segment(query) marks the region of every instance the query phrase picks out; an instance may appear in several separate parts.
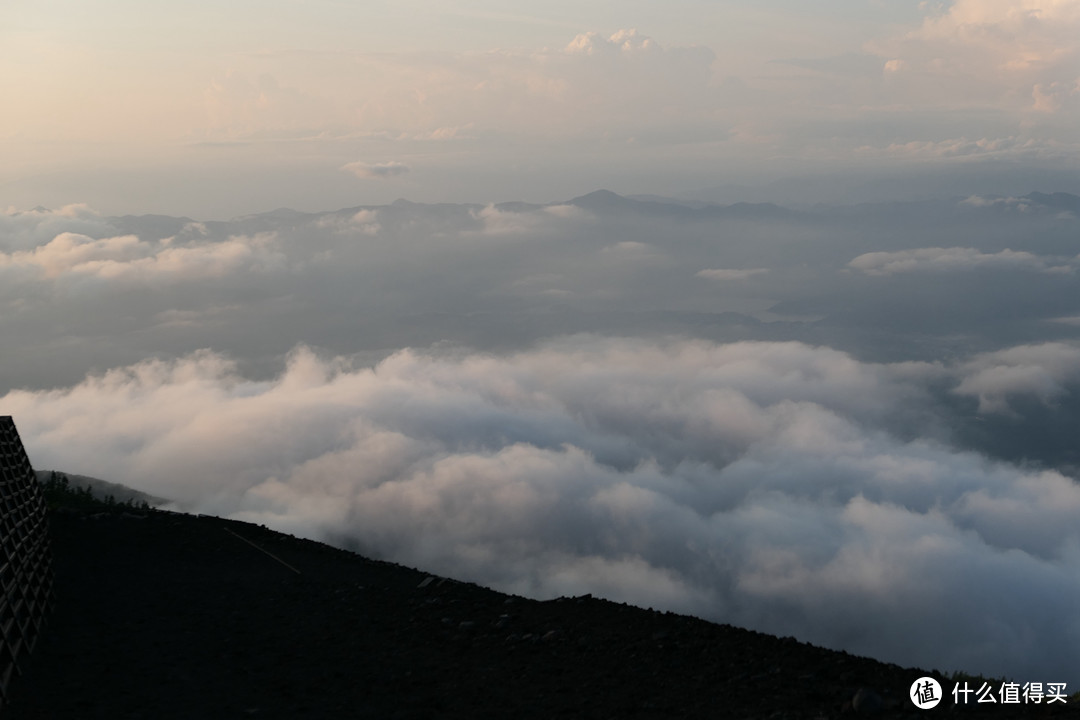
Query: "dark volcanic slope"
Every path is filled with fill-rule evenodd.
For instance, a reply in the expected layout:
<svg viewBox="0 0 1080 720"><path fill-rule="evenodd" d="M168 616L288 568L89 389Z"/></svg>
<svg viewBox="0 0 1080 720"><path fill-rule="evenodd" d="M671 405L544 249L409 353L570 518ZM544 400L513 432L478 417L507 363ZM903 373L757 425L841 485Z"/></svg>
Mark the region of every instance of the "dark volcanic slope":
<svg viewBox="0 0 1080 720"><path fill-rule="evenodd" d="M139 517L118 511L95 516L71 513L53 517L58 603L50 627L3 716L10 718L562 718L700 717L823 718L846 716L860 687L874 691L868 705L883 705L877 717L916 717L954 713L950 698L935 710L920 712L905 699L909 685L922 673L743 630L583 597L536 602L454 582L237 522L156 512ZM1080 705L1027 708L1033 717L1080 717ZM298 575L229 532L258 544L302 572ZM1025 708L1013 706L1007 716L1020 715Z"/></svg>

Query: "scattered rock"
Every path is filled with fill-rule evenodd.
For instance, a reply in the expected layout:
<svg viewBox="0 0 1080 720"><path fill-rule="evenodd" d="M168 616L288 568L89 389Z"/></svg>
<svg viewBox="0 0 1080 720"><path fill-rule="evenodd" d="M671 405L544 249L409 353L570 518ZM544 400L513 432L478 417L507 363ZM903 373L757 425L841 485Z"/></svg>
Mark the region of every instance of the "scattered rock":
<svg viewBox="0 0 1080 720"><path fill-rule="evenodd" d="M868 688L862 687L857 690L851 702L852 707L855 712L862 713L875 713L880 711L884 708L884 703L880 695Z"/></svg>

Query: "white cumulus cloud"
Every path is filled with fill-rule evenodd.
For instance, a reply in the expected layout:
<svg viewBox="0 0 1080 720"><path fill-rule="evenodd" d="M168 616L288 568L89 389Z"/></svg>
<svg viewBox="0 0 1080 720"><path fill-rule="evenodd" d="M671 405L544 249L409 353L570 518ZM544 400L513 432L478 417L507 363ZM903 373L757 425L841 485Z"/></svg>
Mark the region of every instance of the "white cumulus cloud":
<svg viewBox="0 0 1080 720"><path fill-rule="evenodd" d="M904 440L891 430L898 417L918 412L926 397L917 367L867 364L838 351L795 343L660 342L576 336L510 355L401 351L370 368L296 349L279 377L247 380L228 359L205 350L173 361L146 361L47 392L12 391L0 400L15 419L37 466L76 469L177 499L189 508L255 521L508 590L541 597L587 592L754 627L905 664L1076 681L1065 669L1080 664L1080 615L1072 599L1080 592L1080 532L1075 523L1080 487L1058 473L1013 467L928 440ZM1075 351L1037 346L971 359L970 377L992 366L1034 364L1059 374L1073 372ZM1009 381L979 386L987 393L1040 386Z"/></svg>
<svg viewBox="0 0 1080 720"><path fill-rule="evenodd" d="M1080 348L1072 344L1057 342L1049 342L1036 345L1025 345L975 356L960 368L961 382L953 391L958 394L978 398L980 412L1009 412L1009 399L1019 396L1033 397L1048 404L1067 394L1069 385L1080 380Z"/></svg>
<svg viewBox="0 0 1080 720"><path fill-rule="evenodd" d="M284 262L284 258L275 248L276 237L270 232L251 237L233 236L221 242L182 246L173 246L170 238L155 242L142 241L133 235L96 239L76 233L65 232L32 250L18 251L8 254L0 253L0 270L30 270L49 280L64 276L94 277L107 280L122 279L188 279L223 276L241 270L258 270L278 266Z"/></svg>

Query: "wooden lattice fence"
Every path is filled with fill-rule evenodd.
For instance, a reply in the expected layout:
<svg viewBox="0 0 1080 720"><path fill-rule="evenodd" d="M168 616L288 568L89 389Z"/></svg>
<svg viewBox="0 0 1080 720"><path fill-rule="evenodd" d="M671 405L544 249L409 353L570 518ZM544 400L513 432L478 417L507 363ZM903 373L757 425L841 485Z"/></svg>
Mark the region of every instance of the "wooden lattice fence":
<svg viewBox="0 0 1080 720"><path fill-rule="evenodd" d="M7 704L10 683L34 648L52 603L53 582L51 553L45 502L38 482L12 418L0 415L0 708Z"/></svg>

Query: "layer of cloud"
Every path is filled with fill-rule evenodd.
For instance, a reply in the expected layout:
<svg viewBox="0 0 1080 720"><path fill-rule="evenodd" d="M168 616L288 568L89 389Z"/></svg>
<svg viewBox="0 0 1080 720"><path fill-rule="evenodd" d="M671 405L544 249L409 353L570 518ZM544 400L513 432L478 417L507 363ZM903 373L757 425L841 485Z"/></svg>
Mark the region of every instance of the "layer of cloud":
<svg viewBox="0 0 1080 720"><path fill-rule="evenodd" d="M936 140L910 140L902 142L893 142L884 147L862 146L856 149L856 153L865 157L892 157L916 160L937 159L1021 159L1042 160L1059 158L1065 149L1060 142L1049 140L1045 141L1029 137L1009 136L1005 137L982 138L952 137Z"/></svg>
<svg viewBox="0 0 1080 720"><path fill-rule="evenodd" d="M511 591L542 597L588 592L758 628L901 663L1076 682L1066 671L1080 662L1080 616L1072 600L1080 589L1080 487L1061 474L998 464L931 439L922 415L931 404L927 383L952 375L964 393L1028 393L1052 398L1030 367L1063 381L1078 363L1076 348L1036 345L978 357L951 370L920 364L874 365L827 348L794 343L659 342L577 336L514 354L397 352L369 369L297 348L279 377L249 380L225 357L205 350L173 361L148 361L89 377L74 387L8 393L0 402L16 419L33 461L39 466L75 469L173 498L194 509L255 521ZM1021 380L991 378L997 367L1024 368ZM923 427L923 439L901 439L903 426Z"/></svg>
<svg viewBox="0 0 1080 720"><path fill-rule="evenodd" d="M0 330L10 349L0 370L0 393L13 387L75 382L90 367L116 367L162 352L180 353L209 346L268 371L296 342L304 342L348 355L451 341L484 350L525 347L542 338L584 331L639 335L672 333L718 340L795 338L856 351L862 356L933 360L960 333L981 338L983 350L1041 340L1017 330L1022 319L1052 340L1069 335L1071 325L1042 321L1079 314L1067 269L1075 267L1075 195L1036 195L795 212L773 206L693 207L599 196L546 205L520 203L455 205L400 202L308 214L287 209L215 223L160 216L104 217L85 207L0 214ZM867 272L890 276L887 283L867 278ZM1007 251L1020 237L1024 250Z"/></svg>
<svg viewBox="0 0 1080 720"><path fill-rule="evenodd" d="M768 272L768 268L732 269L724 269L717 268L713 269L706 269L699 271L696 275L703 278L719 281L735 281L745 279Z"/></svg>
<svg viewBox="0 0 1080 720"><path fill-rule="evenodd" d="M639 34L636 29L622 29L605 38L600 33L592 31L577 35L566 47L566 52L572 54L582 53L588 55L605 52L620 52L627 53L638 52L661 51L662 49L653 39Z"/></svg>
<svg viewBox="0 0 1080 720"><path fill-rule="evenodd" d="M977 195L973 195L961 201L962 204L980 208L993 207L1014 210L1021 212L1027 212L1032 208L1032 204L1027 199L1011 197L986 197Z"/></svg>
<svg viewBox="0 0 1080 720"><path fill-rule="evenodd" d="M360 178L368 178L383 179L395 177L410 172L411 168L404 163L393 161L372 164L359 161L344 164L341 169L351 173Z"/></svg>
<svg viewBox="0 0 1080 720"><path fill-rule="evenodd" d="M474 52L345 53L262 56L246 70L234 70L210 83L205 92L208 113L206 133L210 140L256 142L274 140L332 143L381 140L391 144L424 143L424 153L433 152L432 141L474 142L505 138L559 137L565 140L585 134L592 139L616 126L623 135L669 125L677 107L678 125L699 126L709 115L712 51L705 47L665 46L631 28L608 34L589 31L571 36L562 48L477 48ZM399 172L400 164L360 162L346 164L345 169L365 177L383 177Z"/></svg>
<svg viewBox="0 0 1080 720"><path fill-rule="evenodd" d="M918 272L952 272L984 268L1001 269L1025 269L1057 274L1074 272L1072 265L1056 264L1049 260L1025 251L1015 251L1006 249L996 253L987 253L971 247L954 247L948 248L934 247L891 252L875 252L859 255L848 263L848 267L872 275L889 275Z"/></svg>
<svg viewBox="0 0 1080 720"><path fill-rule="evenodd" d="M1080 44L1074 31L1080 24L1080 4L1074 0L1000 0L993 2L974 0L956 0L942 12L928 16L919 30L911 35L929 42L941 41L978 48L998 58L996 69L1018 71L1032 69L1049 69L1075 58Z"/></svg>
<svg viewBox="0 0 1080 720"><path fill-rule="evenodd" d="M966 1L926 5L902 21L881 7L840 21L806 24L797 16L743 2L718 6L688 2L664 21L609 11L575 13L542 32L510 36L483 22L466 32L433 34L430 44L390 43L380 51L353 36L317 40L355 25L345 5L327 9L306 31L307 47L282 17L238 34L254 45L216 61L154 47L109 76L105 44L84 56L52 52L66 43L47 22L38 34L18 30L6 45L13 61L0 64L13 98L0 126L6 160L1 177L21 203L53 202L73 187L90 186L94 201L132 213L152 208L222 216L259 209L257 198L273 193L272 203L317 205L331 193L344 205L354 188L347 174L333 171L351 157L364 177L388 177L375 158L424 158L424 172L409 177L423 198L482 201L514 195L548 199L561 183L622 184L625 190L659 193L720 183L755 184L788 175L854 169L891 177L898 157L927 170L905 186L911 195L925 195L924 179L942 180L933 169L995 158L1024 162L1024 167L994 166L1006 193L1023 171L1053 163L1066 174L1080 153L1073 122L1080 105L1077 3L1028 0ZM111 81L92 97L85 97L84 86L106 73ZM199 153L199 163L178 162L177 146ZM391 10L373 9L369 25L382 27ZM120 117L114 109L129 97L141 98ZM75 96L81 102L78 116L63 112ZM653 26L619 27L632 16ZM803 182L804 196L826 192ZM193 39L210 29L192 27ZM852 198L839 189L830 198Z"/></svg>
<svg viewBox="0 0 1080 720"><path fill-rule="evenodd" d="M91 208L84 204L71 204L56 210L39 207L29 210L19 210L11 207L5 212L0 214L0 252L7 252L32 249L51 240L62 233L88 234L97 236L114 230L108 219L101 216Z"/></svg>
<svg viewBox="0 0 1080 720"><path fill-rule="evenodd" d="M30 251L18 251L8 254L0 253L0 273L28 270L41 277L53 279L63 276L78 276L108 280L159 280L221 277L241 270L256 271L280 266L285 259L275 248L276 237L272 234L263 234L252 237L231 237L223 242L186 246L173 246L170 237L156 243L144 242L134 235L96 239L80 234L64 232Z"/></svg>
<svg viewBox="0 0 1080 720"><path fill-rule="evenodd" d="M1071 393L1069 387L1080 381L1080 348L1067 343L1044 343L1037 345L1027 345L979 355L964 365L962 382L955 388L954 393L978 398L980 412L1010 412L1009 398L1033 398L1045 403L1054 402Z"/></svg>
<svg viewBox="0 0 1080 720"><path fill-rule="evenodd" d="M328 229L335 233L345 235L355 233L372 236L378 234L382 227L378 221L378 210L370 209L362 209L351 215L343 217L338 214L326 215L315 219L315 226L321 229Z"/></svg>
<svg viewBox="0 0 1080 720"><path fill-rule="evenodd" d="M924 77L933 76L950 89L960 89L959 102L986 101L1052 113L1061 107L1059 97L1074 91L1080 52L1080 4L1074 0L1000 0L992 3L979 0L958 0L939 10L930 8L920 28L881 49L898 54L892 63L898 73Z"/></svg>

